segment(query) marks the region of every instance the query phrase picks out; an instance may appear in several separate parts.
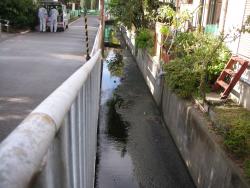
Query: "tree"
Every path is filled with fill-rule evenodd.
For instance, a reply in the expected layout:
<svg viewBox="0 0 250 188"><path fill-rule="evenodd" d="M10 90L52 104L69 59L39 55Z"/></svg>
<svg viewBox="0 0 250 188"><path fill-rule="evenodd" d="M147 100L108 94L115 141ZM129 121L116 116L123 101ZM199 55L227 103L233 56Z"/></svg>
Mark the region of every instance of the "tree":
<svg viewBox="0 0 250 188"><path fill-rule="evenodd" d="M33 26L35 25L36 17L36 4L33 3L33 0L1 0L0 3L0 18L10 20L11 25L15 26L13 27L18 27Z"/></svg>
<svg viewBox="0 0 250 188"><path fill-rule="evenodd" d="M145 26L144 12L143 5L143 0L111 0L109 4L110 13L114 16L117 21L121 22L126 26L129 28L131 28L132 24L134 24L136 28L141 28L139 27Z"/></svg>
<svg viewBox="0 0 250 188"><path fill-rule="evenodd" d="M62 0L60 1L64 4L69 8L70 3L79 3L80 5L80 0Z"/></svg>

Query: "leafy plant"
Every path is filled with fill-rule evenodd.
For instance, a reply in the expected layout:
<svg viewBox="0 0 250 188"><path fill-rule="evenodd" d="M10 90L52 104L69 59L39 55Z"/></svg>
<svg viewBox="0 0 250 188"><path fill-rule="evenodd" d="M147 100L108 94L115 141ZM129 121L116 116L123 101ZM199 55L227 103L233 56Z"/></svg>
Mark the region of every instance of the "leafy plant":
<svg viewBox="0 0 250 188"><path fill-rule="evenodd" d="M144 14L145 18L147 21L147 23L154 23L155 20L157 15L157 9L159 8L160 4L160 2L159 1L145 0L144 1L144 6L143 4L144 10Z"/></svg>
<svg viewBox="0 0 250 188"><path fill-rule="evenodd" d="M239 161L244 162L243 167L246 177L250 179L250 157L249 159L250 151L250 111L249 111L238 105L232 102L228 101L222 105L218 106L215 106L214 109L213 109L217 116L217 129L218 133L222 135L224 138L224 144L227 149L230 153L234 155L234 158L237 158Z"/></svg>
<svg viewBox="0 0 250 188"><path fill-rule="evenodd" d="M194 63L197 70L202 71L203 67L204 61L208 61L208 77L206 78L208 82L213 82L214 77L217 77L221 71L224 67L230 56L230 52L228 49L218 38L211 35L206 34L202 33L192 32L190 33L178 33L176 40L174 44L174 52L172 53L176 53L176 56L180 58L185 58L186 60L188 56L191 56L188 59Z"/></svg>
<svg viewBox="0 0 250 188"><path fill-rule="evenodd" d="M241 120L238 120L237 125L231 128L230 129L226 134L224 143L227 148L238 156L242 157L243 156L247 155L250 151L250 145L249 147L250 137L250 125L248 125Z"/></svg>
<svg viewBox="0 0 250 188"><path fill-rule="evenodd" d="M173 45L173 48L172 52L176 57L183 58L188 55L192 54L194 51L194 46L197 42L197 37L196 37L194 32L179 32L177 35Z"/></svg>
<svg viewBox="0 0 250 188"><path fill-rule="evenodd" d="M174 19L173 18L176 14L173 8L171 7L169 6L171 5L162 5L162 6L158 8L157 12L158 16L157 14L157 20L162 23L172 23L170 22Z"/></svg>
<svg viewBox="0 0 250 188"><path fill-rule="evenodd" d="M160 30L161 34L165 36L166 36L170 35L171 31L170 27L166 26L163 26Z"/></svg>
<svg viewBox="0 0 250 188"><path fill-rule="evenodd" d="M241 29L241 32L246 33L244 32L250 33L250 15L248 15L244 23L244 24Z"/></svg>
<svg viewBox="0 0 250 188"><path fill-rule="evenodd" d="M227 47L223 44L219 48L214 54L213 58L211 58L212 60L209 66L208 67L208 76L207 80L208 84L213 84L216 80L219 75L224 68L227 61L230 59L231 53Z"/></svg>
<svg viewBox="0 0 250 188"><path fill-rule="evenodd" d="M179 96L183 98L189 98L191 97L193 93L197 91L199 77L199 73L197 73L193 67L193 65L187 62L183 62L182 59L177 58L164 65L164 71L166 72L165 79L167 84L173 92L174 92Z"/></svg>
<svg viewBox="0 0 250 188"><path fill-rule="evenodd" d="M247 159L244 163L244 171L247 178L250 179L250 159Z"/></svg>
<svg viewBox="0 0 250 188"><path fill-rule="evenodd" d="M149 29L142 28L140 29L139 29L135 39L136 45L137 48L142 49L148 49L152 47L153 47L154 43L153 45L153 35Z"/></svg>
<svg viewBox="0 0 250 188"><path fill-rule="evenodd" d="M180 93L179 89L184 91L184 93L190 92L190 96L192 93L186 84L191 84L190 87L193 91L197 91L198 86L199 86L201 94L201 90L206 91L208 87L208 83L213 83L222 70L230 55L229 51L218 38L207 34L195 32L189 32L185 33L179 32L176 36L171 53L177 60L171 62L167 67L170 65L171 69L167 69L168 73L166 74L178 74L178 79L171 79L176 76L167 75L166 78L168 80L172 80L169 82L178 82L176 83L170 83L169 86L175 86L171 88L179 93ZM191 71L191 79L186 81L185 84L179 83L186 79L189 79L190 73ZM204 77L205 74L205 82L201 88L201 83ZM182 95L179 96L187 96L186 94ZM175 62L175 65L170 64ZM175 89L178 88L178 90Z"/></svg>
<svg viewBox="0 0 250 188"><path fill-rule="evenodd" d="M144 26L145 26L144 12L143 7L143 0L110 0L110 2L108 6L111 14L113 15L117 22L119 22L123 24L130 29L132 27L132 23L136 28L140 28Z"/></svg>
<svg viewBox="0 0 250 188"><path fill-rule="evenodd" d="M250 112L247 110L239 106L233 106L217 107L216 106L215 111L218 117L218 123L224 127L226 128L223 132L224 139L224 143L227 148L228 149L238 157L245 157L249 155L250 153Z"/></svg>
<svg viewBox="0 0 250 188"><path fill-rule="evenodd" d="M167 54L169 54L173 46L176 39L177 33L185 28L185 23L189 21L191 19L191 15L188 11L184 11L180 13L178 12L177 14L172 8L172 11L168 10L168 15L166 14L164 14L167 22L165 22L165 26L162 27L160 31L161 33L165 38L163 45L166 49L167 50ZM170 9L169 6L168 9Z"/></svg>
<svg viewBox="0 0 250 188"><path fill-rule="evenodd" d="M0 3L0 18L10 20L10 24L15 27L28 27L26 26L32 27L35 25L36 19L36 4L33 3L33 0L17 0L19 1L13 0L1 0Z"/></svg>
<svg viewBox="0 0 250 188"><path fill-rule="evenodd" d="M121 77L123 74L123 68L124 66L123 57L120 53L116 52L112 52L114 53L109 54L108 59L107 57L106 61L108 65L108 68L112 76Z"/></svg>

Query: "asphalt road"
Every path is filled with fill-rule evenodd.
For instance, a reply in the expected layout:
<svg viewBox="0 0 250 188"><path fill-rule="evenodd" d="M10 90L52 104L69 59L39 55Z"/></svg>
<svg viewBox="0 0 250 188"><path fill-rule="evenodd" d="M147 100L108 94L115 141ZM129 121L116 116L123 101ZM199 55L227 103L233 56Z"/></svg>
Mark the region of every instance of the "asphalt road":
<svg viewBox="0 0 250 188"><path fill-rule="evenodd" d="M83 19L81 18L70 25L68 30L64 32L51 33L49 32L45 33L33 32L22 35L18 35L4 40L0 40L0 142L40 103L51 93L84 63L85 45ZM92 48L99 23L97 17L90 16L88 20L89 26L89 35L90 47Z"/></svg>

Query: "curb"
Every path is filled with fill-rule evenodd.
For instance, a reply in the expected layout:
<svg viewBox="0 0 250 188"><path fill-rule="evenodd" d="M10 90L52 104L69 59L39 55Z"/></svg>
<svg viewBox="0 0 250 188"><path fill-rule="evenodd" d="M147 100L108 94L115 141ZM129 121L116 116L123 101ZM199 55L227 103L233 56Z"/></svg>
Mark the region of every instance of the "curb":
<svg viewBox="0 0 250 188"><path fill-rule="evenodd" d="M76 22L77 21L83 17L79 17L79 18L73 21L68 24L69 26Z"/></svg>
<svg viewBox="0 0 250 188"><path fill-rule="evenodd" d="M29 28L28 30L20 32L19 33L20 34L24 35L25 34L31 32L31 30ZM17 34L18 34L18 33L17 33Z"/></svg>

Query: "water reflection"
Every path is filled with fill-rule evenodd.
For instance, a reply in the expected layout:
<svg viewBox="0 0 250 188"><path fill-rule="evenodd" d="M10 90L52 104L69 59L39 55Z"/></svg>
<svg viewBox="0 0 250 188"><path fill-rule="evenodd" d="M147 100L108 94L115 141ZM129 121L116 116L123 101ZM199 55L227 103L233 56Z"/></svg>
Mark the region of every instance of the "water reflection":
<svg viewBox="0 0 250 188"><path fill-rule="evenodd" d="M119 60L117 64L113 61L112 57L116 57L117 50L112 50L108 52L108 56L106 60L103 65L102 86L102 91L100 113L99 119L98 140L98 147L96 171L96 181L95 188L135 188L139 187L137 181L134 176L133 171L134 168L131 157L127 151L128 146L129 138L130 125L122 118L121 111L127 106L127 102L122 100L121 96L117 95L117 91L122 84L121 80L123 79L123 62L120 58L123 56L118 57Z"/></svg>
<svg viewBox="0 0 250 188"><path fill-rule="evenodd" d="M123 57L120 50L113 50L111 51L110 51L109 55L106 59L107 64L109 72L110 72L111 76L120 77L122 77L124 72L123 69L124 66Z"/></svg>
<svg viewBox="0 0 250 188"><path fill-rule="evenodd" d="M123 100L121 97L114 93L113 98L110 99L107 103L108 108L107 117L107 132L108 137L114 144L117 149L121 151L121 157L124 157L127 151L127 148L126 148L128 140L128 135L129 123L123 120L122 117L117 111L121 106L123 102Z"/></svg>
<svg viewBox="0 0 250 188"><path fill-rule="evenodd" d="M104 62L103 67L102 86L102 93L101 104L105 104L112 96L115 89L120 83L121 78L123 75L123 68L124 64L122 60L123 57L121 55L117 55L117 53L121 54L121 50L114 50L112 49L108 51L108 54L106 59Z"/></svg>

